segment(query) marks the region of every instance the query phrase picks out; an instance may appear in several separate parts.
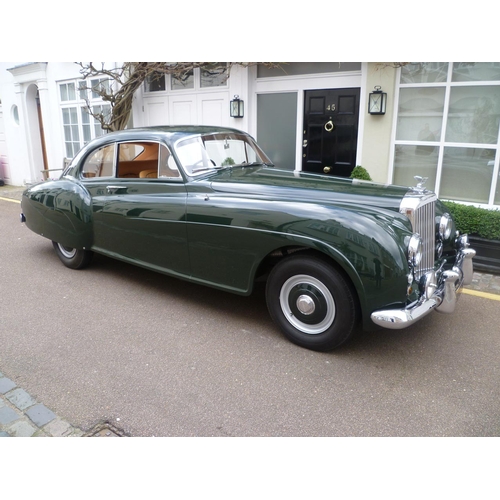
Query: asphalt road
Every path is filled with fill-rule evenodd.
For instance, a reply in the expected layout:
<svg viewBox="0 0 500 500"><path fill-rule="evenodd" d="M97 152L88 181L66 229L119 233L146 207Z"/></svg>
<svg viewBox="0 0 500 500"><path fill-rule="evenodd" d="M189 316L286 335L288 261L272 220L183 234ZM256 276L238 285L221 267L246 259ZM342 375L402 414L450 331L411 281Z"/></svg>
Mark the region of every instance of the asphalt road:
<svg viewBox="0 0 500 500"><path fill-rule="evenodd" d="M54 254L51 242L29 231L19 220L20 205L0 200L0 371L63 418L85 431L106 419L133 436L500 436L500 302L463 294L454 315L431 314L409 330L362 333L350 344L332 353L317 353L300 348L285 340L269 318L262 293L241 297L186 283L97 255L87 270L75 271L65 268Z"/></svg>

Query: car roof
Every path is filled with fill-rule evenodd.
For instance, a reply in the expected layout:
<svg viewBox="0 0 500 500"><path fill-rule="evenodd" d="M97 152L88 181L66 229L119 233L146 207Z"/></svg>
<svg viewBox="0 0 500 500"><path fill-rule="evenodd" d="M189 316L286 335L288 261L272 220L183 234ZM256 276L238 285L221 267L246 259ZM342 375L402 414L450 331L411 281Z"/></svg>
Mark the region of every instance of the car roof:
<svg viewBox="0 0 500 500"><path fill-rule="evenodd" d="M106 134L107 139L120 140L127 139L132 136L137 139L148 136L158 136L166 137L171 140L178 137L188 135L200 135L214 133L245 133L234 128L215 126L200 125L174 126L167 126L156 126L127 129Z"/></svg>

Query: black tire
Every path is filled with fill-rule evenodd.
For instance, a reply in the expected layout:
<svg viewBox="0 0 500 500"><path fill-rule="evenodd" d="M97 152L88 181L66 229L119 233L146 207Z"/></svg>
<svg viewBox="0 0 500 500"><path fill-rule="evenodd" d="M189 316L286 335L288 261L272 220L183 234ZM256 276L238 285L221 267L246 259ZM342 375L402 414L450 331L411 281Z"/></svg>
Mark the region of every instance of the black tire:
<svg viewBox="0 0 500 500"><path fill-rule="evenodd" d="M317 351L328 351L340 346L352 338L358 319L358 308L354 293L343 275L323 259L308 255L296 254L278 263L270 273L266 287L266 300L271 317L290 341L300 346Z"/></svg>
<svg viewBox="0 0 500 500"><path fill-rule="evenodd" d="M88 266L93 256L93 252L85 250L71 248L71 247L64 246L57 242L53 241L53 245L56 252L59 258L66 267L73 269L82 269L87 266Z"/></svg>

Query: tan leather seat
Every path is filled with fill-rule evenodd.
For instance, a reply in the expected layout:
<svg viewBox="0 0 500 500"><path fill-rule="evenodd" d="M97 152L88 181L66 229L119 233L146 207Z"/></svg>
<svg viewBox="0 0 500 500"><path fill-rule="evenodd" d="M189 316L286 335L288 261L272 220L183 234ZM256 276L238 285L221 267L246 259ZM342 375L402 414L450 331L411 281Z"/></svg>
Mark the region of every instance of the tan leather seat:
<svg viewBox="0 0 500 500"><path fill-rule="evenodd" d="M157 170L144 170L140 172L139 177L142 178L157 178Z"/></svg>

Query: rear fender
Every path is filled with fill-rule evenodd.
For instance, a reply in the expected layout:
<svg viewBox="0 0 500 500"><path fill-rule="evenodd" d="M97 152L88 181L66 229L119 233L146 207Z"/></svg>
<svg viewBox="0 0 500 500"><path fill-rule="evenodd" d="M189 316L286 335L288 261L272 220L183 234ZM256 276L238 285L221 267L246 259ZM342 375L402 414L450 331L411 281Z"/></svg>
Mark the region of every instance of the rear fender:
<svg viewBox="0 0 500 500"><path fill-rule="evenodd" d="M91 198L87 190L79 184L67 178L63 178L55 181L49 181L30 187L23 193L22 202L22 211L26 219L26 224L29 229L49 239L60 243L65 246L80 249L89 249L93 242Z"/></svg>

